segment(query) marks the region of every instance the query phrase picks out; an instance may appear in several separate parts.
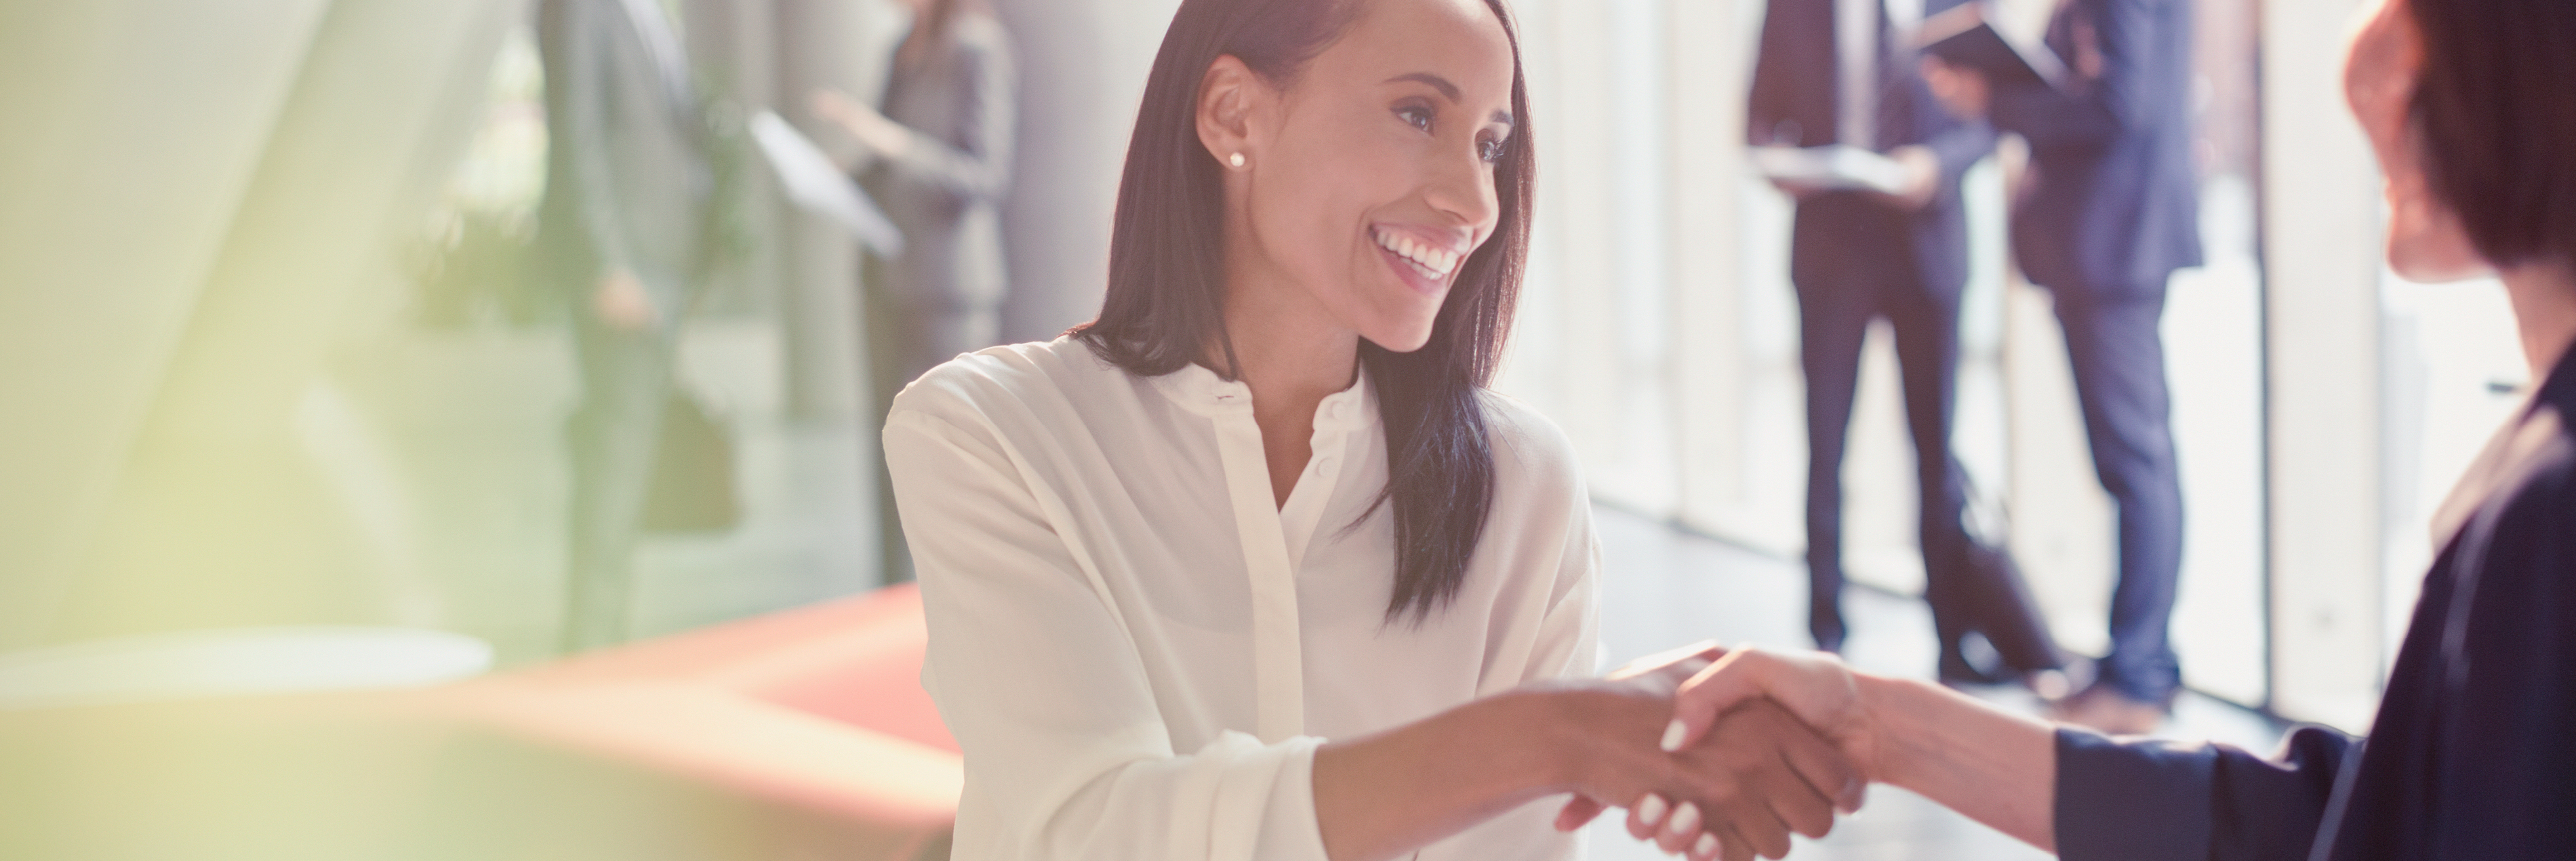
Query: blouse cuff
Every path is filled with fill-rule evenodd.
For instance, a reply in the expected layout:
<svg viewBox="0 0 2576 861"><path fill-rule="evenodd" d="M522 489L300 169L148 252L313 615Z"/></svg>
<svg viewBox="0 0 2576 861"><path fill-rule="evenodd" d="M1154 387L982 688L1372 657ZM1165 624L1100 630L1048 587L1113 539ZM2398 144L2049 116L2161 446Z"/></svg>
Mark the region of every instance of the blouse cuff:
<svg viewBox="0 0 2576 861"><path fill-rule="evenodd" d="M2056 733L2055 838L2059 856L2066 861L2144 861L2206 857L2211 843L2213 748L2148 739L2116 740L2087 731L2067 728Z"/></svg>
<svg viewBox="0 0 2576 861"><path fill-rule="evenodd" d="M1313 737L1299 737L1286 740L1273 749L1284 749L1285 760L1274 774L1269 799L1260 828L1256 851L1252 857L1258 859L1296 859L1300 861L1328 861L1328 855L1321 838L1312 785L1312 764L1316 750L1325 740Z"/></svg>

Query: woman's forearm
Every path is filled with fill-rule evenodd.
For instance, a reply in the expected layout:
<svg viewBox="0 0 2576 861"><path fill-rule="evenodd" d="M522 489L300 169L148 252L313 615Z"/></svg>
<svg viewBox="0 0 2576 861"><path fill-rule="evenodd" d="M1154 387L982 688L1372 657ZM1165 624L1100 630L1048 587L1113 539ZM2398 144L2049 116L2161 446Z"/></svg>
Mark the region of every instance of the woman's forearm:
<svg viewBox="0 0 2576 861"><path fill-rule="evenodd" d="M2049 724L1922 681L1859 675L1860 694L1874 727L1876 779L1914 792L2044 850L2054 851L2055 736Z"/></svg>
<svg viewBox="0 0 2576 861"><path fill-rule="evenodd" d="M1396 857L1559 789L1560 764L1547 728L1554 724L1545 694L1514 693L1478 700L1423 720L1363 738L1327 743L1315 751L1312 778L1315 807L1323 842L1331 861L1376 861Z"/></svg>

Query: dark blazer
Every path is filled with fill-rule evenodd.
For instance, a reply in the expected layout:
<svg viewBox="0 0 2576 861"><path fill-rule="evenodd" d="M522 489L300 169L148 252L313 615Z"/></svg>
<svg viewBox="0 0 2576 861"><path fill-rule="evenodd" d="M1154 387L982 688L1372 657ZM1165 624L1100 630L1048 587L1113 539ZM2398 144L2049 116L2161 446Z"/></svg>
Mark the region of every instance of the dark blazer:
<svg viewBox="0 0 2576 861"><path fill-rule="evenodd" d="M907 246L895 260L878 261L873 286L905 305L955 311L994 307L1007 285L999 205L1008 188L1014 153L1017 79L1007 37L997 21L980 13L962 13L952 22L942 44L915 68L895 70L884 99L883 114L913 131L913 142L900 158L875 160L862 168L859 179L904 234Z"/></svg>
<svg viewBox="0 0 2576 861"><path fill-rule="evenodd" d="M2563 858L2576 851L2576 424L2576 349L2549 374L2530 406L2491 443L2435 523L2442 550L2429 571L2367 742L2320 728L2300 728L2271 760L2225 746L2113 741L2073 730L2059 734L2055 821L2058 849L2067 861L2110 859L2456 859Z"/></svg>
<svg viewBox="0 0 2576 861"><path fill-rule="evenodd" d="M700 273L712 176L706 159L704 132L678 39L649 0L543 0L538 7L537 31L545 70L549 143L547 185L539 209L538 242L553 279L582 289L611 267L634 272L652 297L664 326L672 325L685 311Z"/></svg>
<svg viewBox="0 0 2576 861"><path fill-rule="evenodd" d="M1800 202L1793 227L1792 280L1811 284L1822 268L1859 260L1887 260L1868 251L1904 248L1911 252L1891 274L1919 277L1925 286L1955 296L1967 278L1966 221L1958 190L1960 175L1993 148L1994 132L1984 121L1958 121L1939 106L1916 72L1916 54L1900 45L1901 36L1887 27L1882 11L1877 68L1881 87L1874 149L1883 152L1911 143L1931 147L1942 168L1934 201L1910 214L1856 191L1814 195ZM1769 0L1748 105L1748 141L1754 145L1816 146L1839 142L1834 0ZM1965 0L1931 0L1926 12L1938 12Z"/></svg>
<svg viewBox="0 0 2576 861"><path fill-rule="evenodd" d="M2066 90L2035 83L1996 86L1991 112L1995 126L2028 139L2037 182L2013 214L2013 242L2021 268L2032 282L2056 289L2092 290L2106 296L2160 293L2172 271L2202 263L2190 103L2192 0L2069 0L2052 23L2048 43L2075 71ZM2096 75L2082 74L2096 48L2100 59Z"/></svg>

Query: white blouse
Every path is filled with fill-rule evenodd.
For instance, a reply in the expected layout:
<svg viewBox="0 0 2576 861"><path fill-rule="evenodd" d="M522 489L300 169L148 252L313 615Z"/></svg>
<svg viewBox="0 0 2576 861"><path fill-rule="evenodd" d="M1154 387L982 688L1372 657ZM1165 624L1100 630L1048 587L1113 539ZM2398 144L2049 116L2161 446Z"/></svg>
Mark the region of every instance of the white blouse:
<svg viewBox="0 0 2576 861"><path fill-rule="evenodd" d="M926 608L930 642L922 681L963 749L965 781L953 844L955 859L1325 859L1309 781L1314 750L1325 740L1388 729L1533 680L1592 674L1596 660L1596 544L1586 495L1562 433L1526 407L1501 397L1488 398L1498 492L1457 600L1419 625L1385 620L1394 566L1392 520L1385 506L1359 521L1387 480L1384 433L1366 380L1325 399L1316 416L1310 463L1283 507L1275 505L1249 389L1196 365L1155 379L1130 376L1070 337L961 355L915 381L895 399L883 443ZM1561 859L1576 855L1573 839L1552 829L1557 803L1542 799L1424 849L1419 859Z"/></svg>

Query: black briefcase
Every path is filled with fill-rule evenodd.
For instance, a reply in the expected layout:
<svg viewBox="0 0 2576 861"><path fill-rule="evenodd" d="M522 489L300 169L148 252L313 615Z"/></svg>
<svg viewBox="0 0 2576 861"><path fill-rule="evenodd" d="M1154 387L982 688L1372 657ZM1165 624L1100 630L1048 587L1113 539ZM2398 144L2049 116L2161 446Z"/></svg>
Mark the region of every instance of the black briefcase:
<svg viewBox="0 0 2576 861"><path fill-rule="evenodd" d="M733 447L726 428L683 390L675 386L665 408L640 526L649 533L702 533L728 531L740 523L741 513L735 483Z"/></svg>

